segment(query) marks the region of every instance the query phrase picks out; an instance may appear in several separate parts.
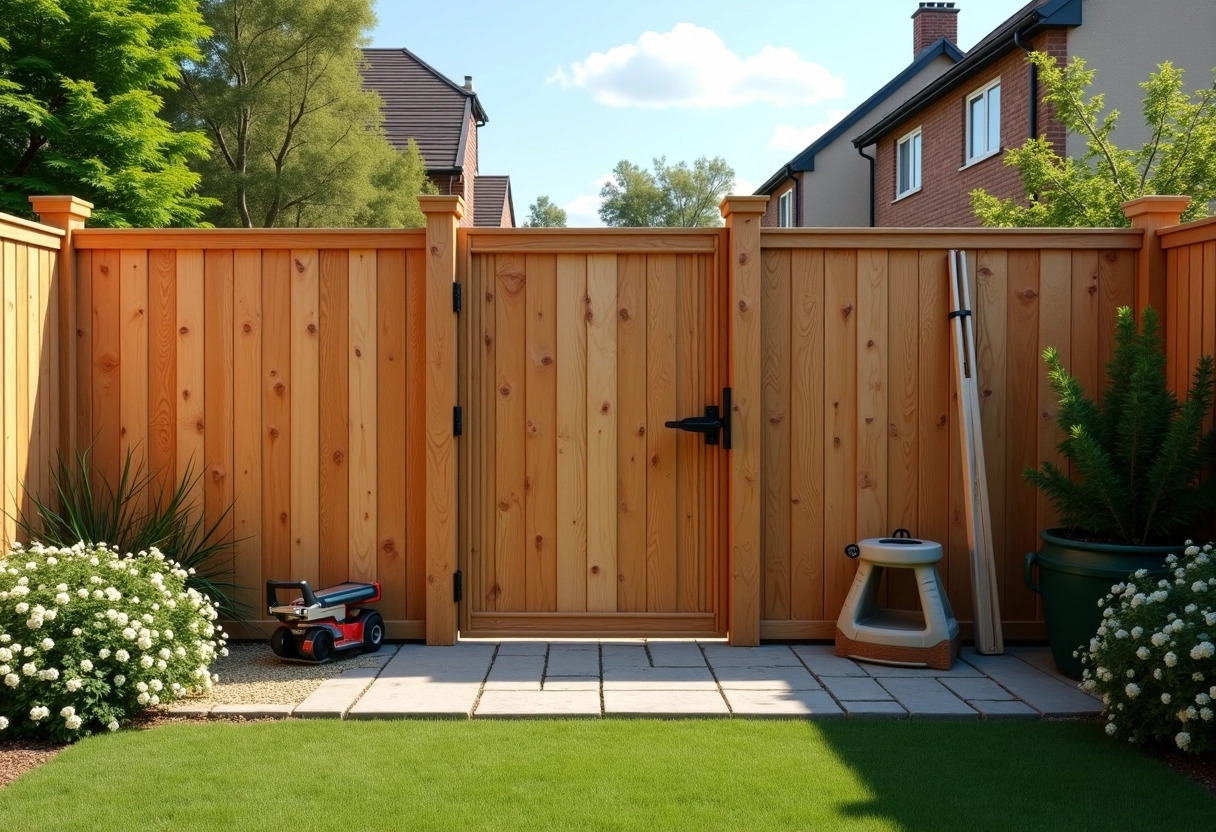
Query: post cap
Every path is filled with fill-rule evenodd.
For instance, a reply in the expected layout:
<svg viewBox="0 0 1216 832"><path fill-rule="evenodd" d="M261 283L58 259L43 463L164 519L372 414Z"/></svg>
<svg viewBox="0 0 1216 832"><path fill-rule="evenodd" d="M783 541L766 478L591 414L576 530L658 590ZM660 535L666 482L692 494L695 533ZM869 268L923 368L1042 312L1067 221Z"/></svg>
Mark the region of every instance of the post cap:
<svg viewBox="0 0 1216 832"><path fill-rule="evenodd" d="M1149 195L1126 202L1121 205L1125 215L1130 219L1147 214L1167 214L1179 218L1192 202L1191 197L1180 195Z"/></svg>
<svg viewBox="0 0 1216 832"><path fill-rule="evenodd" d="M720 204L721 215L725 218L735 213L763 213L766 209L767 204L770 200L770 196L762 195L758 196L752 195L727 195Z"/></svg>
<svg viewBox="0 0 1216 832"><path fill-rule="evenodd" d="M61 195L32 195L27 198L34 211L43 217L53 214L66 214L83 219L88 219L91 215L94 207L92 203L73 196Z"/></svg>
<svg viewBox="0 0 1216 832"><path fill-rule="evenodd" d="M463 198L457 195L419 195L418 200L420 208L425 215L448 213L454 214L457 220L461 219L465 214L466 207Z"/></svg>

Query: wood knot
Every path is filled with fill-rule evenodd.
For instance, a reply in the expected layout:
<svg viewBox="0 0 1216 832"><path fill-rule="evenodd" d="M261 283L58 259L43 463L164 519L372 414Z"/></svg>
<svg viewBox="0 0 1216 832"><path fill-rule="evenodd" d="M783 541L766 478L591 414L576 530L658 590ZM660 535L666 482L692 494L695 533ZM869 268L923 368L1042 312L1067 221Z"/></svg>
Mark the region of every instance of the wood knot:
<svg viewBox="0 0 1216 832"><path fill-rule="evenodd" d="M333 454L332 457L335 464L340 466L344 460L344 452L340 449L336 449Z"/></svg>
<svg viewBox="0 0 1216 832"><path fill-rule="evenodd" d="M874 421L873 417L865 417L865 420L866 424L870 424Z"/></svg>
<svg viewBox="0 0 1216 832"><path fill-rule="evenodd" d="M488 334L484 335L484 343L487 348L491 348L493 345L493 337Z"/></svg>
<svg viewBox="0 0 1216 832"><path fill-rule="evenodd" d="M630 311L626 308L621 308L619 311L619 316L623 321L627 321L631 320L631 315Z"/></svg>
<svg viewBox="0 0 1216 832"><path fill-rule="evenodd" d="M1092 295L1097 293L1098 289L1097 284L1092 284L1088 287L1087 292Z"/></svg>
<svg viewBox="0 0 1216 832"><path fill-rule="evenodd" d="M935 424L939 427L945 427L948 423L948 416L943 414L938 417Z"/></svg>
<svg viewBox="0 0 1216 832"><path fill-rule="evenodd" d="M226 471L222 468L218 466L212 468L212 481L218 483L223 481L226 477Z"/></svg>
<svg viewBox="0 0 1216 832"><path fill-rule="evenodd" d="M511 393L511 386L503 384L499 389L500 396L504 397L509 397Z"/></svg>
<svg viewBox="0 0 1216 832"><path fill-rule="evenodd" d="M280 523L286 524L288 521L288 514L285 512L281 512L279 516Z"/></svg>
<svg viewBox="0 0 1216 832"><path fill-rule="evenodd" d="M362 353L360 348L356 347L354 351L355 355L358 359L362 357Z"/></svg>
<svg viewBox="0 0 1216 832"><path fill-rule="evenodd" d="M396 556L397 553L394 540L390 538L383 540L381 547L381 551L390 556Z"/></svg>
<svg viewBox="0 0 1216 832"><path fill-rule="evenodd" d="M854 306L850 303L845 305L841 310L842 318L847 321L851 315L854 310Z"/></svg>
<svg viewBox="0 0 1216 832"><path fill-rule="evenodd" d="M179 334L183 336L189 334L189 328L184 325L179 328ZM78 330L78 334L83 334L83 332Z"/></svg>
<svg viewBox="0 0 1216 832"><path fill-rule="evenodd" d="M658 455L654 455L651 459L652 466L658 466L660 460Z"/></svg>
<svg viewBox="0 0 1216 832"><path fill-rule="evenodd" d="M875 344L875 342L871 339L867 341L867 347L869 348L873 348Z"/></svg>
<svg viewBox="0 0 1216 832"><path fill-rule="evenodd" d="M794 505L800 505L800 498L796 497L794 497L790 502Z"/></svg>
<svg viewBox="0 0 1216 832"><path fill-rule="evenodd" d="M990 268L986 266L981 266L977 271L977 275L985 277L992 277L992 272Z"/></svg>
<svg viewBox="0 0 1216 832"><path fill-rule="evenodd" d="M769 420L771 425L779 425L784 420L784 416L779 414L772 416Z"/></svg>
<svg viewBox="0 0 1216 832"><path fill-rule="evenodd" d="M833 438L833 445L836 447L840 447L842 443L841 438L837 436Z"/></svg>
<svg viewBox="0 0 1216 832"><path fill-rule="evenodd" d="M890 423L888 427L888 434L890 438L897 438L900 436L898 426L894 423Z"/></svg>
<svg viewBox="0 0 1216 832"><path fill-rule="evenodd" d="M590 568L591 575L598 575L601 571L599 565L595 565Z"/></svg>
<svg viewBox="0 0 1216 832"><path fill-rule="evenodd" d="M434 245L430 247L430 253L433 255L438 255L440 252L440 246Z"/></svg>
<svg viewBox="0 0 1216 832"><path fill-rule="evenodd" d="M540 360L540 364L543 366L551 366L553 363L553 358L549 355L545 354Z"/></svg>
<svg viewBox="0 0 1216 832"><path fill-rule="evenodd" d="M600 410L602 414L608 414L611 409L610 402L604 402L601 406Z"/></svg>
<svg viewBox="0 0 1216 832"><path fill-rule="evenodd" d="M195 424L196 430L199 434L205 433L205 423L202 419L198 419Z"/></svg>
<svg viewBox="0 0 1216 832"><path fill-rule="evenodd" d="M750 260L749 255L745 252L739 254L738 261L740 265L746 265Z"/></svg>
<svg viewBox="0 0 1216 832"><path fill-rule="evenodd" d="M644 436L646 432L646 428L645 425L640 425L637 430L637 436Z"/></svg>
<svg viewBox="0 0 1216 832"><path fill-rule="evenodd" d="M1112 250L1108 250L1103 253L1102 256L1106 261L1112 263L1117 260L1118 256L1116 252Z"/></svg>
<svg viewBox="0 0 1216 832"><path fill-rule="evenodd" d="M983 397L991 397L993 394L993 390L989 387L985 387L982 391Z"/></svg>
<svg viewBox="0 0 1216 832"><path fill-rule="evenodd" d="M509 503L505 500L501 500L498 504L498 509L504 512L509 510Z"/></svg>
<svg viewBox="0 0 1216 832"><path fill-rule="evenodd" d="M78 337L84 337L85 333L83 329L78 329L76 333Z"/></svg>
<svg viewBox="0 0 1216 832"><path fill-rule="evenodd" d="M1029 302L1038 297L1038 293L1037 290L1031 288L1027 288L1018 293L1018 296L1022 299Z"/></svg>
<svg viewBox="0 0 1216 832"><path fill-rule="evenodd" d="M282 394L285 390L286 386L284 382L280 380L281 381L277 381L273 387L274 392L278 394Z"/></svg>
<svg viewBox="0 0 1216 832"><path fill-rule="evenodd" d="M252 332L252 326L248 322L244 323L242 328L244 333L248 334Z"/></svg>
<svg viewBox="0 0 1216 832"><path fill-rule="evenodd" d="M536 549L540 550L543 546L543 536L539 534L535 536L534 544Z"/></svg>
<svg viewBox="0 0 1216 832"><path fill-rule="evenodd" d="M296 269L298 273L303 273L306 269L304 264L297 258L293 260Z"/></svg>
<svg viewBox="0 0 1216 832"><path fill-rule="evenodd" d="M746 300L740 299L738 303L738 308L741 313L746 313L748 310L748 305Z"/></svg>
<svg viewBox="0 0 1216 832"><path fill-rule="evenodd" d="M876 483L870 477L866 472L861 472L858 483L860 489L871 489L876 487Z"/></svg>
<svg viewBox="0 0 1216 832"><path fill-rule="evenodd" d="M315 334L317 331L317 327L315 323L309 323L306 329L309 334Z"/></svg>
<svg viewBox="0 0 1216 832"><path fill-rule="evenodd" d="M273 439L277 438L280 434L280 430L275 426L271 426L268 431L269 436Z"/></svg>
<svg viewBox="0 0 1216 832"><path fill-rule="evenodd" d="M183 389L182 394L182 400L189 400L191 394L189 389Z"/></svg>
<svg viewBox="0 0 1216 832"><path fill-rule="evenodd" d="M487 303L493 302L494 297L493 293L490 291L486 291L484 298Z"/></svg>
<svg viewBox="0 0 1216 832"><path fill-rule="evenodd" d="M534 422L533 423L530 419L527 423L527 432L529 436L534 436L538 433L538 429Z"/></svg>

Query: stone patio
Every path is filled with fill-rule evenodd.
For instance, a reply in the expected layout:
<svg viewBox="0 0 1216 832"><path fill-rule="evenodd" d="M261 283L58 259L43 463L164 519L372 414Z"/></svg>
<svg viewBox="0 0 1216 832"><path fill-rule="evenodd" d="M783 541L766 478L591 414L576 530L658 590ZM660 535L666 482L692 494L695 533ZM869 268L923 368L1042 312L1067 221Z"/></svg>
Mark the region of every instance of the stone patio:
<svg viewBox="0 0 1216 832"><path fill-rule="evenodd" d="M1101 712L1101 701L1079 690L1075 683L1055 671L1046 647L1010 647L1004 656L983 656L966 647L950 671L886 666L836 658L831 644L766 645L753 648L733 648L720 641L471 641L447 648L402 644L381 668L355 668L325 682L299 706L216 706L207 712L215 716L285 716L350 719L423 718L702 718L999 719L1090 718ZM199 715L199 707L182 707L178 712Z"/></svg>

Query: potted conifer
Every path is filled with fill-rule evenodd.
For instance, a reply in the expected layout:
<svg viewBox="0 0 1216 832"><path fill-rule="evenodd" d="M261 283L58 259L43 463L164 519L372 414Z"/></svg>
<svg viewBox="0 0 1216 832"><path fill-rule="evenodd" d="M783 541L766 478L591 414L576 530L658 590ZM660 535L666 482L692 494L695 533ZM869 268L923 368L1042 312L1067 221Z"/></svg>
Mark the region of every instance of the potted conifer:
<svg viewBox="0 0 1216 832"><path fill-rule="evenodd" d="M1044 351L1051 386L1059 401L1057 420L1064 437L1059 447L1072 472L1046 461L1040 470L1027 469L1023 476L1042 491L1058 512L1061 527L1041 531L1042 548L1025 556L1025 583L1041 595L1048 637L1057 667L1072 678L1081 679L1081 662L1074 652L1088 644L1102 623L1098 602L1116 584L1138 570L1147 570L1140 582L1153 586L1166 574L1165 555L1180 552L1216 502L1216 480L1207 476L1213 461L1216 435L1203 426L1213 397L1213 360L1210 355L1199 358L1185 402L1180 402L1167 385L1166 361L1155 311L1146 307L1139 333L1131 309L1118 309L1114 351L1107 368L1107 384L1100 404L1087 396L1075 377L1064 368L1054 347Z"/></svg>

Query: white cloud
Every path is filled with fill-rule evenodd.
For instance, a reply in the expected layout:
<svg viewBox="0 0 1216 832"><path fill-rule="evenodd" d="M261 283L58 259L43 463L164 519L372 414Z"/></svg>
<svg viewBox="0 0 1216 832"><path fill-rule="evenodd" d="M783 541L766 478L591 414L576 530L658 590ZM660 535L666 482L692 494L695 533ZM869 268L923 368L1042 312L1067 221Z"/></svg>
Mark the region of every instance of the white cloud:
<svg viewBox="0 0 1216 832"><path fill-rule="evenodd" d="M838 109L829 109L826 120L804 127L800 127L787 124L780 124L775 127L769 146L774 149L784 150L797 152L802 150L821 136L847 115L846 111Z"/></svg>
<svg viewBox="0 0 1216 832"><path fill-rule="evenodd" d="M599 208L603 201L600 192L603 186L608 183L614 181L613 173L606 173L590 183L593 188L593 192L580 195L568 202L563 206L567 213L567 226L572 227L602 227L604 224L599 216Z"/></svg>
<svg viewBox="0 0 1216 832"><path fill-rule="evenodd" d="M845 96L844 81L817 64L804 60L793 49L765 45L757 54L743 58L732 52L714 31L688 23L679 23L668 33L644 32L634 44L626 44L590 54L585 60L557 70L547 82L587 89L596 101L607 106L653 108L682 107L708 108L729 107L754 102L767 102L779 106L808 105Z"/></svg>
<svg viewBox="0 0 1216 832"><path fill-rule="evenodd" d="M750 195L754 193L758 186L751 181L742 177L736 176L733 188L729 191L728 195Z"/></svg>

